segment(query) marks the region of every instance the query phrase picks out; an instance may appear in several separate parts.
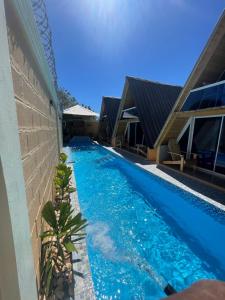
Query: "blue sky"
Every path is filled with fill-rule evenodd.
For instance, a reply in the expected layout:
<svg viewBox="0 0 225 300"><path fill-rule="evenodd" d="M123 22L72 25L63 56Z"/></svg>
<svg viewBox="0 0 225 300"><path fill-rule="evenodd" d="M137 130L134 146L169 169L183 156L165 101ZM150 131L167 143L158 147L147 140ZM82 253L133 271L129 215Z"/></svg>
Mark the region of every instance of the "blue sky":
<svg viewBox="0 0 225 300"><path fill-rule="evenodd" d="M225 0L46 0L47 7L50 24L52 30L59 85L66 88L76 97L79 102L91 106L96 112L100 110L102 96L115 96L120 97L122 94L125 76L128 75L167 83L183 85L193 67L211 32L220 15L225 7Z"/></svg>

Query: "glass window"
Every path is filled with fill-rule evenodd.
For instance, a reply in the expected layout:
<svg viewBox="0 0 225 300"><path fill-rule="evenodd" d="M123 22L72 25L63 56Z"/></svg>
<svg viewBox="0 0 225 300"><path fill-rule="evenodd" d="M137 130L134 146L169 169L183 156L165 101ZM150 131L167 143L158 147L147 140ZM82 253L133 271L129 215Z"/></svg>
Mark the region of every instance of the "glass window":
<svg viewBox="0 0 225 300"><path fill-rule="evenodd" d="M187 148L189 135L189 130L190 126L188 126L188 127L181 138L179 142L180 148L182 153L186 153L187 152Z"/></svg>
<svg viewBox="0 0 225 300"><path fill-rule="evenodd" d="M186 100L182 109L183 111L187 111L194 110L198 109L200 104L202 100L203 90L198 90L200 91L191 92Z"/></svg>
<svg viewBox="0 0 225 300"><path fill-rule="evenodd" d="M217 156L216 166L215 171L220 173L225 174L225 118L223 122L223 127L221 133L220 139L220 143Z"/></svg>
<svg viewBox="0 0 225 300"><path fill-rule="evenodd" d="M130 134L129 145L131 146L135 146L135 129L136 125L135 124L137 123L130 123Z"/></svg>
<svg viewBox="0 0 225 300"><path fill-rule="evenodd" d="M187 111L201 109L212 107L216 107L225 106L225 83L221 83L221 84L214 86L210 87L206 87L203 89L195 91L190 92L190 93L185 102L183 106L182 111Z"/></svg>
<svg viewBox="0 0 225 300"><path fill-rule="evenodd" d="M208 88L203 90L203 95L202 100L199 106L199 110L200 109L211 107L214 107L216 105L217 95L218 86L214 86L210 88Z"/></svg>
<svg viewBox="0 0 225 300"><path fill-rule="evenodd" d="M193 137L192 150L191 152L197 154L197 162L198 166L212 170L213 170L214 166L215 158L217 147L219 133L221 121L223 119L220 117L216 117L214 118L200 118L195 120L195 125Z"/></svg>
<svg viewBox="0 0 225 300"><path fill-rule="evenodd" d="M140 123L141 122L137 123L136 134L136 144L142 144L143 138L143 131Z"/></svg>
<svg viewBox="0 0 225 300"><path fill-rule="evenodd" d="M218 86L218 90L217 99L216 106L225 106L225 84L223 85Z"/></svg>

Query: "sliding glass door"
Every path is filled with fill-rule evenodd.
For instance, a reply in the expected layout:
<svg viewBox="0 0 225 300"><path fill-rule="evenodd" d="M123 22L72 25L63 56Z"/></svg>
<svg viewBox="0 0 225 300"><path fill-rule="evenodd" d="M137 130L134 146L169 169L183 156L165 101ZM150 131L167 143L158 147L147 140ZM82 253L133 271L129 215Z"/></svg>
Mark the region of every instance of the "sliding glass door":
<svg viewBox="0 0 225 300"><path fill-rule="evenodd" d="M195 121L194 131L193 135L192 148L191 152L197 154L197 163L199 167L205 168L210 170L214 170L214 166L216 155L219 135L220 131L220 127L222 119L221 117L215 117L211 118L196 118Z"/></svg>
<svg viewBox="0 0 225 300"><path fill-rule="evenodd" d="M128 125L127 135L127 139L129 146L135 146L137 144L141 144L141 145L145 143L144 135L140 122L130 122Z"/></svg>
<svg viewBox="0 0 225 300"><path fill-rule="evenodd" d="M187 153L187 157L191 157L191 154L197 154L197 166L206 169L220 173L225 175L225 116L220 116L216 117L196 117L191 121L189 126L178 141L182 152Z"/></svg>
<svg viewBox="0 0 225 300"><path fill-rule="evenodd" d="M223 122L220 134L220 139L218 147L217 157L216 158L215 171L220 173L225 174L225 118L223 118Z"/></svg>
<svg viewBox="0 0 225 300"><path fill-rule="evenodd" d="M190 126L189 124L188 128L187 128L182 136L179 141L180 148L182 153L185 154L187 153L188 140L189 136Z"/></svg>

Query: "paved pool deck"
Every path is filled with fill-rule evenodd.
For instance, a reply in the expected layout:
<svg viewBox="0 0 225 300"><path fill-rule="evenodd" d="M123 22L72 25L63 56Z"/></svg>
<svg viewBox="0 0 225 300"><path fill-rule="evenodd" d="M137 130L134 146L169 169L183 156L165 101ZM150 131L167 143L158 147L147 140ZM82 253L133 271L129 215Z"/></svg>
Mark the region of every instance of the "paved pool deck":
<svg viewBox="0 0 225 300"><path fill-rule="evenodd" d="M171 168L166 166L156 164L151 162L143 157L140 156L123 149L115 148L104 146L108 150L132 162L136 165L145 170L151 173L160 177L165 180L186 191L219 208L220 209L225 211L225 190L219 189L207 184L203 181L190 176L188 174L182 173Z"/></svg>
<svg viewBox="0 0 225 300"><path fill-rule="evenodd" d="M75 245L77 249L78 253L72 253L73 272L74 284L74 300L94 300L96 299L95 295L94 286L92 278L89 260L87 251L86 238ZM80 212L80 207L79 203L77 190L71 194L71 202L73 207L76 214ZM74 169L71 182L76 190L76 180L74 174ZM68 165L73 169L72 163Z"/></svg>

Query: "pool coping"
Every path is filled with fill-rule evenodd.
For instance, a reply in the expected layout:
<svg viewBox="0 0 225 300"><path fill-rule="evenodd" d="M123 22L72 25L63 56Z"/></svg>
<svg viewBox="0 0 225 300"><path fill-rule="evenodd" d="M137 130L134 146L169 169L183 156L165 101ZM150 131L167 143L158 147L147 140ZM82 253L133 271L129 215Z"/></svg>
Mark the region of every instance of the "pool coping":
<svg viewBox="0 0 225 300"><path fill-rule="evenodd" d="M91 272L88 254L87 250L87 246L86 239L85 239L75 245L79 253L73 252L72 254L73 274L73 278L75 283L74 288L74 299L79 300L95 300L96 298L94 289L94 285ZM74 168L72 163L67 163L67 165L71 167L72 171L71 182L73 187L76 189L74 193L71 194L71 203L74 210L76 214L80 212L80 208L77 190ZM82 278L81 274L85 275Z"/></svg>
<svg viewBox="0 0 225 300"><path fill-rule="evenodd" d="M116 151L113 147L109 146L106 146L99 144L102 147L107 150L111 152L115 155L133 164L144 171L160 178L181 189L195 196L196 196L202 200L224 211L225 211L225 205L222 204L213 199L213 198L206 196L182 183L178 180L167 174L161 170L157 168L157 164L149 161L149 164L147 164L143 165L139 163L132 160L131 156L135 157L139 159L139 161L147 161L146 159L138 156L138 158L136 155L125 150L122 151L128 154L126 155L128 156L124 156ZM217 190L213 187L209 186L206 187L209 188L213 190ZM182 174L180 174L180 176L185 176ZM207 183L202 182L202 184L206 184ZM129 156L131 157L126 157Z"/></svg>

